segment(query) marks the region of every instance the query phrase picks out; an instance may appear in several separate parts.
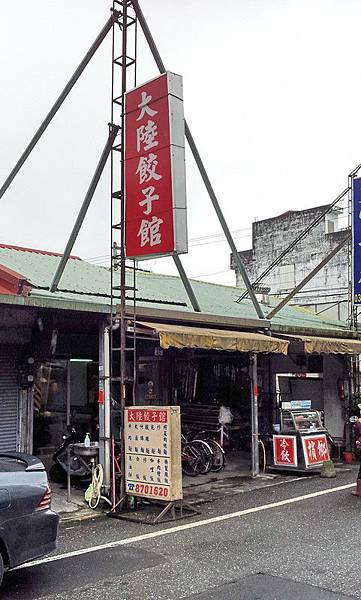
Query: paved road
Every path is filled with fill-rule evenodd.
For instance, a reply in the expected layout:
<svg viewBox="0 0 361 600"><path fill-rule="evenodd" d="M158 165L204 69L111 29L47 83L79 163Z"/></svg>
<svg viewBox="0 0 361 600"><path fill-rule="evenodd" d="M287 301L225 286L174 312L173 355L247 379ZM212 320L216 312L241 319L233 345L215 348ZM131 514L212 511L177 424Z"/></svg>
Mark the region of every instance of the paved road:
<svg viewBox="0 0 361 600"><path fill-rule="evenodd" d="M105 518L66 526L60 531L58 553L48 562L44 562L9 573L5 578L1 598L5 600L153 600L300 600L345 600L349 598L361 598L361 579L359 545L361 500L352 497L348 488L332 490L353 483L357 470L339 473L336 479L307 478L229 497L225 500L203 505L201 516L156 527Z"/></svg>

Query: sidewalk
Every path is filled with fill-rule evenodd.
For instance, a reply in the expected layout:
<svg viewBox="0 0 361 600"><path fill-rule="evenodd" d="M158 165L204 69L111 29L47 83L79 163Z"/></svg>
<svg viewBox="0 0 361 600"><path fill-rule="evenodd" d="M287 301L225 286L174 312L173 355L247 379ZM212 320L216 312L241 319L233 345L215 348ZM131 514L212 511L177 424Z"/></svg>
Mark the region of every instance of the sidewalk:
<svg viewBox="0 0 361 600"><path fill-rule="evenodd" d="M319 473L302 474L296 473L292 474L280 473L262 473L256 478L252 478L249 463L249 455L245 453L237 453L229 456L225 467L218 473L211 472L207 474L194 477L183 476L183 487L184 499L187 503L195 505L207 503L228 496L232 496L254 490L288 483L299 479L319 477ZM71 501L67 503L67 491L65 486L52 483L53 496L52 507L59 514L61 522L77 520L85 520L105 515L110 508L91 510L84 500L85 489L71 488ZM351 465L335 463L336 471L350 470Z"/></svg>
<svg viewBox="0 0 361 600"><path fill-rule="evenodd" d="M84 500L84 494L85 490L72 487L71 489L70 502L67 501L67 488L62 484L58 484L51 482L52 496L52 509L59 514L60 520L61 522L65 522L73 520L86 520L91 518L95 518L102 515L104 511L90 509Z"/></svg>

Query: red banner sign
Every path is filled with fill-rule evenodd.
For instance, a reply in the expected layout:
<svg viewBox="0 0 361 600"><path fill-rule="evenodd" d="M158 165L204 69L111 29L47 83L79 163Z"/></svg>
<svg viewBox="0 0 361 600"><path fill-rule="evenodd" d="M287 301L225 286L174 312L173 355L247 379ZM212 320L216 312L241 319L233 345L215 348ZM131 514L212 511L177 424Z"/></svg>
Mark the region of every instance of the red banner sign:
<svg viewBox="0 0 361 600"><path fill-rule="evenodd" d="M319 434L321 435L302 436L302 443L304 454L306 467L314 465L321 464L326 461L330 460L327 439L325 434Z"/></svg>
<svg viewBox="0 0 361 600"><path fill-rule="evenodd" d="M126 257L143 258L186 252L187 245L184 145L184 122L182 88L182 77L168 72L159 77L128 92L125 96L125 172L126 230Z"/></svg>
<svg viewBox="0 0 361 600"><path fill-rule="evenodd" d="M297 459L297 455L296 436L278 435L274 435L273 438L274 464L280 466L290 466L297 467L298 463Z"/></svg>
<svg viewBox="0 0 361 600"><path fill-rule="evenodd" d="M168 415L167 411L161 410L144 410L128 409L128 422L159 423L167 423L168 419Z"/></svg>

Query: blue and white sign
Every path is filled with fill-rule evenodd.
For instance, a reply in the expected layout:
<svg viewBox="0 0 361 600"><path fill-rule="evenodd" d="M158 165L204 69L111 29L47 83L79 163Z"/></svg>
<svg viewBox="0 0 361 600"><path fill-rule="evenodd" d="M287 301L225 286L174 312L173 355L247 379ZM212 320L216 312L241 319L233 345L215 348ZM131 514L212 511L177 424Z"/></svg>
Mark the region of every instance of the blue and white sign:
<svg viewBox="0 0 361 600"><path fill-rule="evenodd" d="M353 182L353 300L355 305L361 305L361 178L356 178Z"/></svg>
<svg viewBox="0 0 361 600"><path fill-rule="evenodd" d="M311 409L311 400L292 400L291 403L291 409Z"/></svg>

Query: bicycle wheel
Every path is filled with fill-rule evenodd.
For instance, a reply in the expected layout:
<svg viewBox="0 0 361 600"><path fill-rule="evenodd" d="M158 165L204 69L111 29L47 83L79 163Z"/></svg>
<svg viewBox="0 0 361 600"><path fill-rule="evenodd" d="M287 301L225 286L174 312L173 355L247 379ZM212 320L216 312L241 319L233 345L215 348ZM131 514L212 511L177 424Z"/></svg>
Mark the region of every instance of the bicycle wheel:
<svg viewBox="0 0 361 600"><path fill-rule="evenodd" d="M182 447L182 469L184 474L192 477L196 476L200 474L204 468L204 458L202 454L198 448L189 443L185 443Z"/></svg>
<svg viewBox="0 0 361 600"><path fill-rule="evenodd" d="M220 471L225 465L225 454L223 449L219 443L214 440L207 439L207 443L211 448L213 452L213 457L211 471L216 472Z"/></svg>
<svg viewBox="0 0 361 600"><path fill-rule="evenodd" d="M207 474L211 470L213 461L213 452L209 444L203 440L199 439L194 439L191 443L196 446L198 450L203 454L204 460L203 471L202 469L201 474Z"/></svg>

